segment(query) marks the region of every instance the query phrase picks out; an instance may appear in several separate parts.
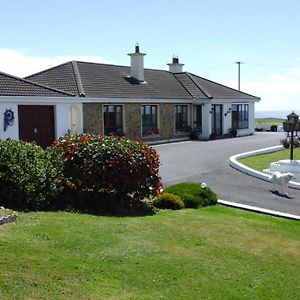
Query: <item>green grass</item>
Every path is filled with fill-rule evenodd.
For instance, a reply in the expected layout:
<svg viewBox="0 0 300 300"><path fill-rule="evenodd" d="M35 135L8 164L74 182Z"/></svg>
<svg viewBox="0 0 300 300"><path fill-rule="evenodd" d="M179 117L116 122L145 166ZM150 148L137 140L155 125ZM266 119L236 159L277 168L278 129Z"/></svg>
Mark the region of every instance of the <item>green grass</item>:
<svg viewBox="0 0 300 300"><path fill-rule="evenodd" d="M262 171L262 170L270 167L270 163L273 162L280 160L289 159L290 157L290 150L288 149L284 150L266 154L262 154L245 158L239 160L239 162L253 169L257 170ZM300 148L295 148L294 151L294 159L296 160L300 160Z"/></svg>
<svg viewBox="0 0 300 300"><path fill-rule="evenodd" d="M256 127L258 125L281 125L284 120L285 119L275 118L257 118L255 119L255 123Z"/></svg>
<svg viewBox="0 0 300 300"><path fill-rule="evenodd" d="M300 222L282 219L216 206L198 210L162 211L155 216L139 217L103 217L65 213L19 213L16 223L0 226L0 299L169 299L299 299L300 291Z"/></svg>

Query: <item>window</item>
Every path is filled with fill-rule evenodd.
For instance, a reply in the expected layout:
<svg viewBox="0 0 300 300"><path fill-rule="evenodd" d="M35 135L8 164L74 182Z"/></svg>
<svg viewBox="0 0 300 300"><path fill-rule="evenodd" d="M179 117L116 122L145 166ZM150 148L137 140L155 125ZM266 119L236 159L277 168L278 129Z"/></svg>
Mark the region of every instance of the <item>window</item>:
<svg viewBox="0 0 300 300"><path fill-rule="evenodd" d="M201 133L202 129L202 106L200 105L195 105L193 108L193 130L200 131Z"/></svg>
<svg viewBox="0 0 300 300"><path fill-rule="evenodd" d="M158 121L158 109L157 105L142 105L141 109L142 121L142 136L146 137L147 136L155 135L159 134Z"/></svg>
<svg viewBox="0 0 300 300"><path fill-rule="evenodd" d="M120 105L104 105L104 134L107 135L124 135L123 126L123 119L122 106Z"/></svg>
<svg viewBox="0 0 300 300"><path fill-rule="evenodd" d="M175 105L175 131L176 133L180 132L184 132L188 131L188 106L186 105Z"/></svg>
<svg viewBox="0 0 300 300"><path fill-rule="evenodd" d="M232 128L235 129L245 129L249 127L249 105L247 104L233 104L232 107Z"/></svg>

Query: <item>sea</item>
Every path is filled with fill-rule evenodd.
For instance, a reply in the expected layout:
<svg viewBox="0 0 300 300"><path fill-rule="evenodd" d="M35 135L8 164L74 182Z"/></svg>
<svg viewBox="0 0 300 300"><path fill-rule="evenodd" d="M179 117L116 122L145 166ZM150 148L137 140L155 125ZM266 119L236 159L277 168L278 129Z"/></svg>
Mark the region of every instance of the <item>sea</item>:
<svg viewBox="0 0 300 300"><path fill-rule="evenodd" d="M255 118L277 118L286 119L287 115L288 115L293 112L289 110L277 110L279 111L273 110L275 111L269 110L271 111L255 111ZM294 112L300 116L300 110L295 110Z"/></svg>

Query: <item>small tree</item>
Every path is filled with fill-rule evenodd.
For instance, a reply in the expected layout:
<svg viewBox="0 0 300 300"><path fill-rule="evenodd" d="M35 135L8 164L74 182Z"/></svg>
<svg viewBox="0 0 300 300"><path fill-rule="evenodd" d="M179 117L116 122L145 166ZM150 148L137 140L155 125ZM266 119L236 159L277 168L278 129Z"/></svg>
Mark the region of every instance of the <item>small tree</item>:
<svg viewBox="0 0 300 300"><path fill-rule="evenodd" d="M161 180L158 174L159 170L159 157L156 150L145 144L140 142L132 141L124 137L88 135L66 135L55 142L53 147L62 151L64 158L64 178L61 179L64 182L66 189L94 193L113 200L116 205L128 205L127 201L139 201L152 195L159 195L161 187Z"/></svg>

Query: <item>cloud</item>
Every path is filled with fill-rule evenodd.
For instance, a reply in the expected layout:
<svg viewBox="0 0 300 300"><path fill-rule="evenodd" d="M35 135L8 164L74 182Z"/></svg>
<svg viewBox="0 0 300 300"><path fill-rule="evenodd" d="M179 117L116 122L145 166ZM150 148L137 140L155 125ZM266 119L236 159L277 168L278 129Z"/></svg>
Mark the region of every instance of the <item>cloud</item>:
<svg viewBox="0 0 300 300"><path fill-rule="evenodd" d="M265 78L258 80L241 80L241 89L247 93L252 94L261 98L260 102L256 104L256 110L300 110L300 70L295 68L289 69L281 73L271 73ZM224 84L236 88L236 81L228 81Z"/></svg>
<svg viewBox="0 0 300 300"><path fill-rule="evenodd" d="M46 57L48 56L38 57L34 56L30 56L25 53L21 51L6 49L0 49L0 71L16 76L23 77L52 67L72 60L111 64L112 62L100 56L83 56L73 55Z"/></svg>

